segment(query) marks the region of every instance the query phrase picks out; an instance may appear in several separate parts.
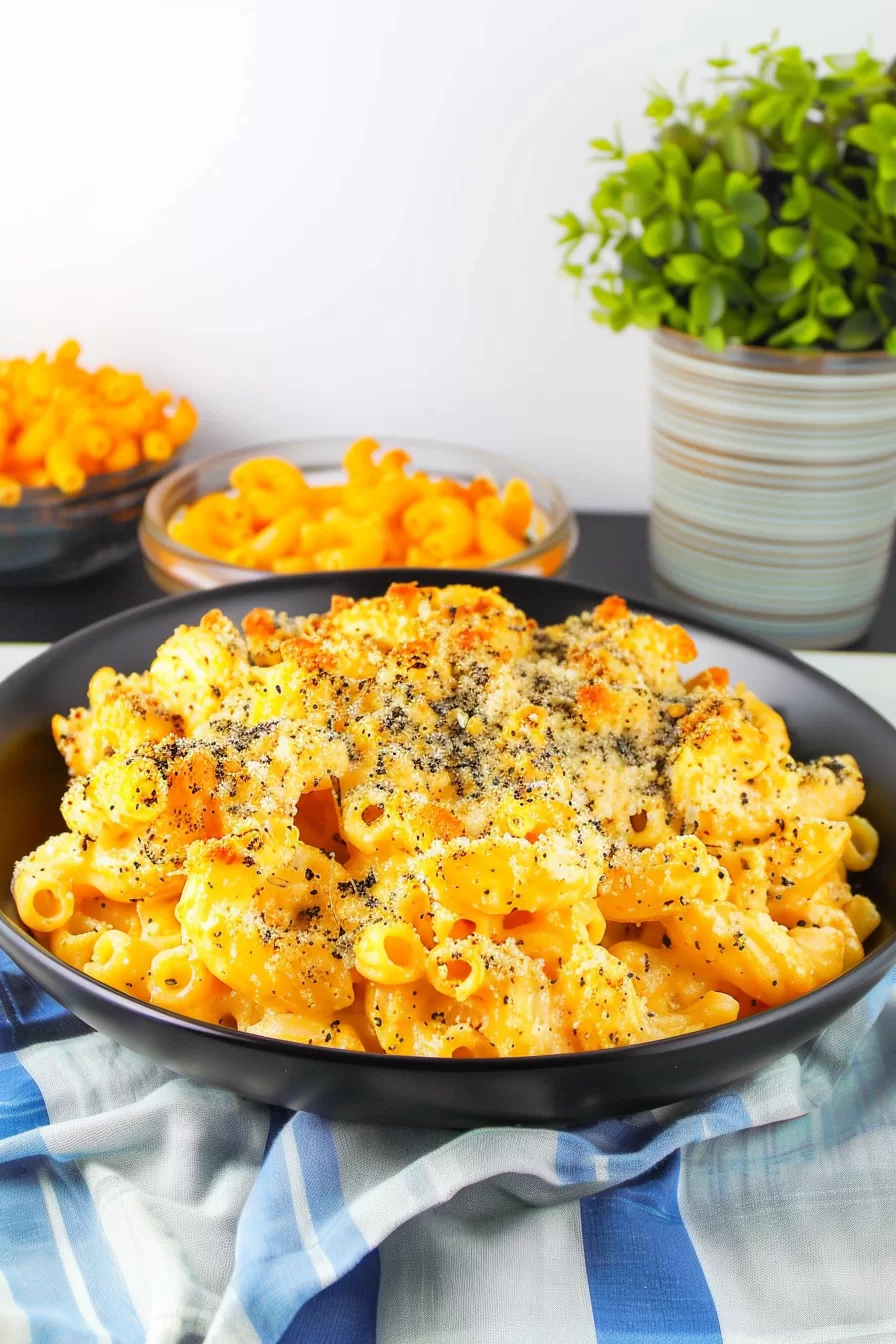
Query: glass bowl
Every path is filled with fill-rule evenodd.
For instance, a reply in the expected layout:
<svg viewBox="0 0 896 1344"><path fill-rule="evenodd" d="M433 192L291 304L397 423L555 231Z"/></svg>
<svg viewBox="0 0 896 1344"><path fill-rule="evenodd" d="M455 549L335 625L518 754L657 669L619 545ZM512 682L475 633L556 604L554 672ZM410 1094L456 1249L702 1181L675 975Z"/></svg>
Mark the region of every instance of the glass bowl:
<svg viewBox="0 0 896 1344"><path fill-rule="evenodd" d="M32 586L84 578L123 559L136 548L138 522L147 490L171 469L171 462L143 462L132 469L89 477L82 492L68 496L53 488L24 488L19 505L0 509L0 586Z"/></svg>
<svg viewBox="0 0 896 1344"><path fill-rule="evenodd" d="M227 490L230 471L239 463L259 455L281 457L298 466L312 486L343 482L342 457L352 441L349 436L331 436L278 442L207 457L181 467L156 483L146 498L138 535L149 576L164 591L172 594L197 589L207 589L269 575L269 571L236 566L216 560L171 539L167 527L178 511L209 492ZM576 519L558 487L545 475L529 467L488 451L414 438L388 438L384 446L405 450L411 456L411 469L466 482L487 474L500 489L512 477L522 478L529 484L534 498L537 536L524 550L488 565L489 569L547 576L558 575L568 563L579 540Z"/></svg>

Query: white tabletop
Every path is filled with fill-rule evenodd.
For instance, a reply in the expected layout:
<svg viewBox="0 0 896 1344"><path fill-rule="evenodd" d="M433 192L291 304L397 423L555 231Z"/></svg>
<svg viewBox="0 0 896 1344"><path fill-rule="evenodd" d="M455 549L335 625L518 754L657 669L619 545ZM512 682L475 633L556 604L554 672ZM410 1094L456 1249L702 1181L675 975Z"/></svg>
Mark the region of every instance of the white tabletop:
<svg viewBox="0 0 896 1344"><path fill-rule="evenodd" d="M805 652L798 655L811 665L840 683L870 704L896 726L896 654L856 652ZM47 647L43 644L0 644L0 680Z"/></svg>
<svg viewBox="0 0 896 1344"><path fill-rule="evenodd" d="M797 655L817 669L840 683L871 705L896 726L896 654L871 652L827 652L801 652Z"/></svg>

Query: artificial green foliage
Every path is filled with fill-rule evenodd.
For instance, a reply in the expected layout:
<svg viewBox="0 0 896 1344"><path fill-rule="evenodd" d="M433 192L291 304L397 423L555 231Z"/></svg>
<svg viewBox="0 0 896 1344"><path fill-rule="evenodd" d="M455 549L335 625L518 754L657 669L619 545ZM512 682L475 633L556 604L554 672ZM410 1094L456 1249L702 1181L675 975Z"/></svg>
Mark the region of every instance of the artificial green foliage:
<svg viewBox="0 0 896 1344"><path fill-rule="evenodd" d="M896 63L888 67L867 52L813 62L796 47L780 47L775 40L749 49L750 69L741 70L728 57L709 60L711 96L688 98L683 80L675 97L660 88L651 89L645 114L655 125L654 148L626 155L618 137L591 141L603 168L586 217L570 212L558 217L567 273L588 285L595 304L593 319L617 332L632 324L648 330L663 325L700 337L715 352L729 342L785 348L859 350L881 347L896 355Z"/></svg>

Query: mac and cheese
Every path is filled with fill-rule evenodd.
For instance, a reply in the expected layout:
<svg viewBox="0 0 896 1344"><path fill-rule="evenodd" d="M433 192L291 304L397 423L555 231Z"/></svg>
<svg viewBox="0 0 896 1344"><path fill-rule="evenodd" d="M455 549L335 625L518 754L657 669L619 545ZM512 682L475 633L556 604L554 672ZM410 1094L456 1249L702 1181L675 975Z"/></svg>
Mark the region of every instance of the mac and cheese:
<svg viewBox="0 0 896 1344"><path fill-rule="evenodd" d="M879 917L870 899L852 892L847 875L873 862L878 836L859 814L865 791L856 761L845 755L795 762L783 719L716 667L683 681L677 668L697 655L686 631L631 612L618 597L554 627L539 628L495 589L403 585L374 600L334 599L329 614L295 618L255 609L238 629L217 610L170 636L145 674L123 676L103 667L91 678L87 706L55 717L52 731L73 776L61 806L67 828L17 864L13 891L21 918L56 955L105 984L177 1013L255 1033L339 1048L442 1057L518 1056L622 1046L711 1027L802 996L859 961Z"/></svg>

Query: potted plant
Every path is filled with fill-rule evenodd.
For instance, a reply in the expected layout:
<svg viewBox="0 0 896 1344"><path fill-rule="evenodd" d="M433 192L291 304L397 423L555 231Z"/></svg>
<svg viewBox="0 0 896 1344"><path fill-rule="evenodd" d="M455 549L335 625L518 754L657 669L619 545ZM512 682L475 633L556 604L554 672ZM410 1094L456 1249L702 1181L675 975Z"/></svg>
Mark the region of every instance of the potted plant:
<svg viewBox="0 0 896 1344"><path fill-rule="evenodd" d="M661 585L693 610L798 647L836 647L856 640L871 623L886 573L896 510L896 71L867 52L815 61L773 41L750 49L746 69L726 57L711 60L707 97L651 89L645 113L655 126L652 149L626 155L618 138L591 141L603 168L586 216L560 215L566 272L591 290L594 320L618 332L631 324L653 333L651 559Z"/></svg>

